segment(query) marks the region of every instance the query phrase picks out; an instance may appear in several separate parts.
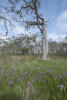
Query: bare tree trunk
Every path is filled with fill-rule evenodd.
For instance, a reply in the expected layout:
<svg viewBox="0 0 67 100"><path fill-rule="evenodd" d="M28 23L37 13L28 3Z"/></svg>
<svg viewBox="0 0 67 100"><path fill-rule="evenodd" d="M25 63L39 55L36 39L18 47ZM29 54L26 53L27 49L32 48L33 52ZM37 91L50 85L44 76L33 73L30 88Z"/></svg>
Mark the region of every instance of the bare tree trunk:
<svg viewBox="0 0 67 100"><path fill-rule="evenodd" d="M45 21L43 26L42 24L42 58L43 60L47 60L48 48L48 44L46 34L46 30Z"/></svg>

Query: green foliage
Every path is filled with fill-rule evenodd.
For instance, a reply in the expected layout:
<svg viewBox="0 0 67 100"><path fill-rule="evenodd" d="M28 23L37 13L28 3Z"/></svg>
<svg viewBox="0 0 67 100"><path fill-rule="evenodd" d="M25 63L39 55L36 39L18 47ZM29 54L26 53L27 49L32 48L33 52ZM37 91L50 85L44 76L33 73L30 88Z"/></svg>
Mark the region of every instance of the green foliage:
<svg viewBox="0 0 67 100"><path fill-rule="evenodd" d="M29 48L22 48L22 55L28 54L29 52Z"/></svg>

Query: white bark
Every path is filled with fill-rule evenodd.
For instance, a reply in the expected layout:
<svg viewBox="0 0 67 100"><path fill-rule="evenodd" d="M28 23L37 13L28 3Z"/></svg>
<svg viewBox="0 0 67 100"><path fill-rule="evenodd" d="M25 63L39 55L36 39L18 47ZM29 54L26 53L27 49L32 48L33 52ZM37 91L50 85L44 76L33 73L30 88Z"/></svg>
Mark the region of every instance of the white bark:
<svg viewBox="0 0 67 100"><path fill-rule="evenodd" d="M46 30L45 21L44 24L42 27L42 58L43 60L47 60L48 48L48 44L46 34Z"/></svg>

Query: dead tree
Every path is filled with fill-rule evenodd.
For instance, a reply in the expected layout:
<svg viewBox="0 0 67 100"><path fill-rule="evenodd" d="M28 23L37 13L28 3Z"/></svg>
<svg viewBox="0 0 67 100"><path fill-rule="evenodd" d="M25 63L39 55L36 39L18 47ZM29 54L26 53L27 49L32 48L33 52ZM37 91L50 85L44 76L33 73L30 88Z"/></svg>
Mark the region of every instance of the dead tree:
<svg viewBox="0 0 67 100"><path fill-rule="evenodd" d="M28 25L31 25L29 26L34 25L35 25L39 28L42 35L42 59L46 60L47 58L48 49L47 51L48 47L47 49L48 44L47 46L46 32L46 22L44 18L40 16L38 9L39 11L39 4L38 0L31 0L28 2L25 0L24 0L25 4L25 6L22 6L21 9L26 8L26 9L30 8L33 12L35 15L35 19L37 20L33 22L29 22Z"/></svg>
<svg viewBox="0 0 67 100"><path fill-rule="evenodd" d="M11 20L13 20L19 22L25 22L25 23L28 29L29 28L33 26L39 27L38 28L40 31L42 35L42 59L45 60L47 59L48 49L48 44L46 36L46 22L47 22L39 13L40 4L39 0L12 0L8 0L11 5L10 9L6 8L4 9L9 10L7 12L15 13L16 15L20 16L20 18L24 16L25 15L26 17L28 12L28 15L30 13L29 17L31 15L35 15L33 16L35 17L32 16L33 20L32 22L32 20L28 21L28 17L27 20L23 20L23 21L17 19L17 18ZM20 2L21 1L21 5L22 4L20 8L19 9L15 6L17 6L17 2ZM26 11L26 14L23 13L25 13Z"/></svg>

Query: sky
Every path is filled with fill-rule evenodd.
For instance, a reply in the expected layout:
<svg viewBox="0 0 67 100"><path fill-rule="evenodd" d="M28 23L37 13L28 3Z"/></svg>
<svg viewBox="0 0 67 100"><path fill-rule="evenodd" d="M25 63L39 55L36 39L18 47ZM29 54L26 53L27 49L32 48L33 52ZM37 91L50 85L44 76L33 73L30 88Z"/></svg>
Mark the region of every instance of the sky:
<svg viewBox="0 0 67 100"><path fill-rule="evenodd" d="M48 19L47 28L47 38L50 39L51 38L53 40L60 40L64 38L66 35L67 37L67 0L42 0L41 7L41 11L43 15L44 18Z"/></svg>
<svg viewBox="0 0 67 100"><path fill-rule="evenodd" d="M40 12L43 16L45 19L46 20L48 20L47 25L47 36L48 40L51 39L57 41L62 40L66 35L67 37L67 0L40 0L40 4L41 4L40 8ZM14 27L12 31L11 28L10 30L9 23L7 23L9 31L9 33L8 37L12 37L10 36L16 35L16 32L18 34L23 33L27 33L25 29L21 27L22 26L14 22L15 28ZM6 37L4 33L6 32L4 31L6 31L2 20L0 20L0 33L3 35L0 35L1 38L5 39ZM5 5L9 6L7 0L0 0L0 7L3 5L7 6ZM4 15L4 12L3 13ZM9 16L8 17L9 19Z"/></svg>

